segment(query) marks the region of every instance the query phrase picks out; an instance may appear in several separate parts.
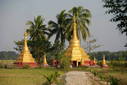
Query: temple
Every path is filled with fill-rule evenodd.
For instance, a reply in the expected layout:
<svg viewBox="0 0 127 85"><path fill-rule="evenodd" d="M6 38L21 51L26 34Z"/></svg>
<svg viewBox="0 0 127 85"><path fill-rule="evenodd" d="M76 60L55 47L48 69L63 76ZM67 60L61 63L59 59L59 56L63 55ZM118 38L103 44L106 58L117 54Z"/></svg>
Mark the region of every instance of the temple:
<svg viewBox="0 0 127 85"><path fill-rule="evenodd" d="M31 67L36 67L37 65L33 57L32 58L32 54L31 54L27 45L27 39L28 33L26 31L24 34L24 45L23 49L20 54L18 58L15 63L17 65L21 67L24 67L22 66L27 65Z"/></svg>
<svg viewBox="0 0 127 85"><path fill-rule="evenodd" d="M90 65L90 62L89 55L87 55L87 53L83 50L85 49L81 48L79 38L78 40L77 33L77 24L75 20L75 15L73 18L73 26L72 24L73 30L73 35L71 40L70 40L68 48L66 49L65 56L70 57L71 57L72 66L77 66L81 65L82 66L86 66Z"/></svg>

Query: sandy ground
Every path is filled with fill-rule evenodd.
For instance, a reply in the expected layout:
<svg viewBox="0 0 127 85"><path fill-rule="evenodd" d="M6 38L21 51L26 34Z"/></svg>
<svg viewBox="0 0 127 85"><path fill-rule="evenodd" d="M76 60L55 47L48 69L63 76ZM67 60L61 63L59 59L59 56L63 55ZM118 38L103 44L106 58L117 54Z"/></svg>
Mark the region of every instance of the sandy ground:
<svg viewBox="0 0 127 85"><path fill-rule="evenodd" d="M72 71L70 72L69 72L64 75L65 77L64 76L65 80L64 78L65 81L65 85L108 85L104 82L100 82L99 80L95 80L98 78L94 78L94 75L89 72L76 71Z"/></svg>

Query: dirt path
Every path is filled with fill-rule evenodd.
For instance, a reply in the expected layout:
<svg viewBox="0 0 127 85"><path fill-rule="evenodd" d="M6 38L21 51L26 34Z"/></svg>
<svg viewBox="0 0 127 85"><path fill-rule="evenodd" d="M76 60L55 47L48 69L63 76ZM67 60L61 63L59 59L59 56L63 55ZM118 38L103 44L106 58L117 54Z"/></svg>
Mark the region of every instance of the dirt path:
<svg viewBox="0 0 127 85"><path fill-rule="evenodd" d="M102 84L102 82L96 81L93 76L94 75L89 72L76 71L73 71L69 72L64 75L65 77L64 81L65 79L65 85L108 85L106 84ZM103 83L104 83L104 82L103 81Z"/></svg>

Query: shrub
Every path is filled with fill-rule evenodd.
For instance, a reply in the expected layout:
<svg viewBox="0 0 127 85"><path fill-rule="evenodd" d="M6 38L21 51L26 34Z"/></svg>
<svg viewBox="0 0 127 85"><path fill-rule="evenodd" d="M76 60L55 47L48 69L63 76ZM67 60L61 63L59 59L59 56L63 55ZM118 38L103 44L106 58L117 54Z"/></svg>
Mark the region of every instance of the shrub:
<svg viewBox="0 0 127 85"><path fill-rule="evenodd" d="M62 56L60 60L60 64L61 68L62 68L67 71L70 69L71 61L70 62L70 57L64 56Z"/></svg>
<svg viewBox="0 0 127 85"><path fill-rule="evenodd" d="M0 63L0 68L4 68L4 64Z"/></svg>
<svg viewBox="0 0 127 85"><path fill-rule="evenodd" d="M109 79L110 85L119 85L119 82L120 80L112 76L110 76Z"/></svg>
<svg viewBox="0 0 127 85"><path fill-rule="evenodd" d="M46 78L47 82L44 82L46 83L42 85L49 85L53 84L57 82L57 79L60 74L58 72L54 72L54 73L48 76L42 75Z"/></svg>

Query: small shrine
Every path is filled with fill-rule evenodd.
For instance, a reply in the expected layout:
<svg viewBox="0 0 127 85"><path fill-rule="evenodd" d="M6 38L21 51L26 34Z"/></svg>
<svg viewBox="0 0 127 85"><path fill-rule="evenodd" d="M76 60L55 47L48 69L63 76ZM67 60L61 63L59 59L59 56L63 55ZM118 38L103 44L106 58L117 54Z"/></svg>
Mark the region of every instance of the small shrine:
<svg viewBox="0 0 127 85"><path fill-rule="evenodd" d="M15 63L17 66L22 67L26 65L30 66L31 67L37 67L37 65L35 61L35 60L30 52L28 47L27 44L27 38L28 34L26 31L24 34L24 45L23 49L20 54L18 58Z"/></svg>
<svg viewBox="0 0 127 85"><path fill-rule="evenodd" d="M102 63L102 67L108 67L108 66L106 62L105 56L103 56Z"/></svg>
<svg viewBox="0 0 127 85"><path fill-rule="evenodd" d="M94 56L93 65L96 65L97 63L96 58Z"/></svg>
<svg viewBox="0 0 127 85"><path fill-rule="evenodd" d="M43 60L43 67L48 67L49 66L47 62L46 55L44 55Z"/></svg>
<svg viewBox="0 0 127 85"><path fill-rule="evenodd" d="M83 48L81 48L79 38L78 40L77 33L77 24L75 20L75 15L73 18L73 25L72 23L73 31L73 35L71 40L70 40L68 48L66 49L65 56L70 57L71 57L72 66L74 66L78 67L79 65L84 66L89 66L91 61L90 61L89 57L91 56L87 55L87 54Z"/></svg>

